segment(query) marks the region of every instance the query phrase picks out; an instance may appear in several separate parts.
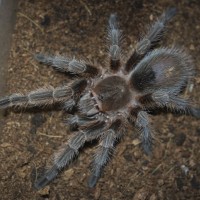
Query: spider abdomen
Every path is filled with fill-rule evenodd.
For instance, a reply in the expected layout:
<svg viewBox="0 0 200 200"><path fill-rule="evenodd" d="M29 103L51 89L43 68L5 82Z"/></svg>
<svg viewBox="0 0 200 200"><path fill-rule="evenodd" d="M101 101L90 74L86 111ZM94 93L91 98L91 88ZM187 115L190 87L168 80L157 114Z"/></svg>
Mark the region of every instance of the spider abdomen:
<svg viewBox="0 0 200 200"><path fill-rule="evenodd" d="M97 84L93 89L93 94L96 98L96 100L101 111L107 111L116 110L121 108L125 106L129 102L131 98L131 94L128 87L126 82L122 77L116 76L111 76L106 78Z"/></svg>
<svg viewBox="0 0 200 200"><path fill-rule="evenodd" d="M162 88L167 91L179 92L180 88L193 76L193 67L192 63L190 59L182 50L172 49L168 49L162 48L164 49L157 49L151 52L145 56L143 60L138 63L132 73L130 78L132 87L140 92L151 92Z"/></svg>

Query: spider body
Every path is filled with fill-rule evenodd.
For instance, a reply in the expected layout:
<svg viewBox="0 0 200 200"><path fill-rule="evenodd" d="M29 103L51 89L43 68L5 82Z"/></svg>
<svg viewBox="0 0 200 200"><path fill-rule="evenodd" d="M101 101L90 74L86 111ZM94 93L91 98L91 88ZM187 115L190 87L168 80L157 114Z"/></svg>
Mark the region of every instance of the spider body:
<svg viewBox="0 0 200 200"><path fill-rule="evenodd" d="M116 143L132 126L136 127L140 133L142 146L145 153L150 154L152 147L153 133L149 120L149 111L159 108L166 108L171 109L189 114L200 119L200 109L193 107L189 101L181 97L181 90L194 75L193 65L189 56L182 51L175 48L162 48L154 49L161 37L169 20L174 16L176 12L174 8L170 8L159 17L157 21L153 24L142 39L137 44L135 49L129 58L125 61L121 51L122 33L119 29L116 15L112 14L109 19L108 34L109 50L108 48L109 68L106 69L74 58L55 56L46 56L38 53L35 57L40 62L52 66L53 68L62 72L68 72L77 75L78 80L70 82L68 85L54 88L42 88L31 92L27 94L13 94L0 99L0 108L4 108L16 106L39 106L55 104L61 104L66 112L74 110L76 111L69 116L66 122L75 132L67 143L54 155L52 167L40 178L36 181L35 187L40 190L56 177L60 170L70 163L79 152L80 148L88 141L99 139L99 144L93 159L92 165L91 176L89 180L89 186L94 187L101 175L102 171L109 159L112 153Z"/></svg>

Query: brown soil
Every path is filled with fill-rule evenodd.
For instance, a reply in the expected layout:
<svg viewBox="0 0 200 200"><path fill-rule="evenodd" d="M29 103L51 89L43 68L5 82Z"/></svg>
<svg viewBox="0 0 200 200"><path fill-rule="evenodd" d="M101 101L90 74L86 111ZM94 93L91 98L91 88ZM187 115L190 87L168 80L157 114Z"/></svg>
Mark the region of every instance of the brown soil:
<svg viewBox="0 0 200 200"><path fill-rule="evenodd" d="M49 185L44 190L36 191L32 185L49 158L68 138L70 134L68 130L62 122L63 120L62 111L40 110L29 112L25 110L17 112L6 111L4 115L4 125L0 139L0 178L0 199L10 200L15 199L42 199L67 199L71 200L98 199L104 200L111 199L143 200L182 199L200 199L200 134L199 121L189 116L180 116L164 113L152 117L152 123L157 133L153 153L151 157L144 155L137 142L138 135L134 135L130 131L117 147L115 156L105 169L105 172L95 188L90 190L87 185L87 179L89 175L89 165L95 149L93 145L82 150L80 156ZM76 1L62 0L49 1L29 0L25 1L20 0L18 5L17 20L14 33L7 77L7 95L17 91L23 92L49 85L57 86L68 81L68 77L34 61L33 55L38 52L57 53L75 55L103 63L106 56L105 51L105 31L109 15L114 12L118 13L122 30L125 36L125 52L129 52L133 48L136 41L144 32L144 27L157 17L169 6L175 6L180 11L170 24L168 31L162 42L163 46L171 46L175 44L186 49L193 58L197 72L197 76L184 95L190 96L192 100L200 104L200 75L200 26L199 22L200 16L200 2L196 0L183 0L179 1L167 0L132 0L122 1L118 0L104 1L74 0ZM188 173L184 172L184 167L188 169Z"/></svg>

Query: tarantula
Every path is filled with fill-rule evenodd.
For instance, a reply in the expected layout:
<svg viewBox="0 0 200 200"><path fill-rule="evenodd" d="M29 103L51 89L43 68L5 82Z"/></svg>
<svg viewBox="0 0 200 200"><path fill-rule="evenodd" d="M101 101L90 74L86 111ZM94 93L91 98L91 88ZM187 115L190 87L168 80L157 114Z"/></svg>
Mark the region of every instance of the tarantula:
<svg viewBox="0 0 200 200"><path fill-rule="evenodd" d="M75 132L71 138L53 158L53 166L40 178L36 181L35 187L40 190L56 177L60 170L70 163L79 152L80 148L88 141L99 139L99 144L92 163L91 175L89 181L89 187L94 187L99 179L104 168L112 154L117 141L133 126L140 132L141 138L141 144L145 153L149 154L152 150L153 134L149 121L149 111L161 108L168 108L171 110L182 111L195 117L200 118L200 109L193 107L189 101L181 98L180 94L187 83L194 75L193 65L190 58L181 50L174 48L155 48L164 32L166 25L176 13L176 8L168 8L149 29L146 34L136 45L135 49L125 63L120 46L122 42L122 34L117 21L117 17L114 13L110 15L108 29L108 37L109 47L108 52L109 64L108 68L89 63L73 58L57 56L48 56L41 54L36 54L36 59L40 62L51 66L55 69L61 72L75 74L77 79L64 86L53 88L42 88L31 92L25 95L21 94L13 94L0 99L0 108L4 108L16 106L36 106L61 104L65 111L75 111L68 118L67 123Z"/></svg>

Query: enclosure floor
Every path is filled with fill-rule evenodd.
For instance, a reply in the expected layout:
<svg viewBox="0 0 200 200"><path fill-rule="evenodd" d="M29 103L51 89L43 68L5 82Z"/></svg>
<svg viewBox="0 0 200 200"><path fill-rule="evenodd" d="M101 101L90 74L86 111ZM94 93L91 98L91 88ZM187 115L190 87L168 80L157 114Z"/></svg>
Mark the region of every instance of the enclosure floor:
<svg viewBox="0 0 200 200"><path fill-rule="evenodd" d="M86 200L90 199L109 200L159 200L190 199L196 200L200 199L200 132L199 121L189 116L179 116L168 113L163 113L151 117L151 123L154 128L156 135L152 157L145 156L138 144L139 135L135 134L131 130L117 146L115 155L106 167L103 175L94 189L88 189L87 182L90 172L90 165L95 148L95 144L89 145L81 150L79 157L50 184L44 190L36 191L32 185L44 169L54 152L62 146L72 134L63 123L64 117L63 112L54 110L42 108L38 110L6 110L3 117L4 124L0 138L0 199L39 200L45 199L56 200ZM51 54L73 55L92 60L96 60L103 65L106 57L106 32L108 18L111 13L116 12L120 21L120 25L124 35L123 53L128 56L137 41L144 33L149 24L168 7L173 6L177 7L179 13L170 23L161 45L167 47L177 46L183 48L192 56L196 70L196 78L191 82L183 95L200 105L200 22L200 2L196 0L182 0L178 1L168 0L154 1L156 0L98 1L80 0L71 1L63 0L48 1L30 0L19 0L16 25L12 40L12 47L10 55L6 86L6 93L10 94L14 92L25 92L49 85L56 86L66 84L69 80L69 76L59 73L48 67L37 63L32 56L39 52ZM188 174L184 173L183 166L189 169Z"/></svg>

